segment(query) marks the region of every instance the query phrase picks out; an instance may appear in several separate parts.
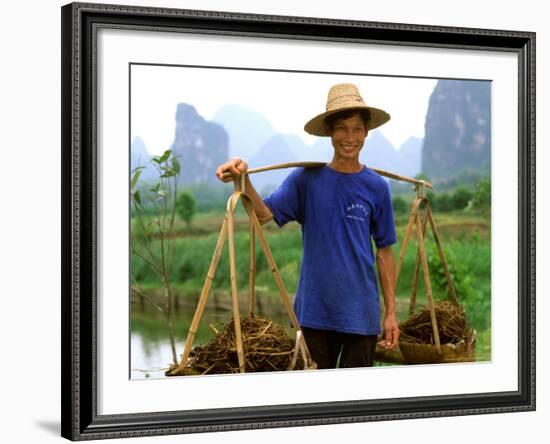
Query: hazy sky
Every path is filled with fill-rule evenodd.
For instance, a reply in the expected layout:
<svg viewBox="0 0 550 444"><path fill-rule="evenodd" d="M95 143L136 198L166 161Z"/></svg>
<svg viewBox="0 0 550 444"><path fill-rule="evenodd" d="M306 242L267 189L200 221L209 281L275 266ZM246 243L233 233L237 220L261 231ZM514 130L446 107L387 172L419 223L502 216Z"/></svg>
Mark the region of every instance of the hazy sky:
<svg viewBox="0 0 550 444"><path fill-rule="evenodd" d="M350 82L356 84L367 104L390 112L391 120L379 129L397 149L411 136L424 137L424 123L430 95L436 83L437 79L427 79L302 73L298 73L162 66L133 65L131 73L131 138L138 136L142 139L150 154L158 154L172 145L175 133L175 115L177 104L183 102L193 105L205 119L211 120L220 108L229 104L238 105L261 113L268 119L275 130L282 133L299 135L309 145L316 139L304 132L303 126L311 118L324 111L329 88L336 83Z"/></svg>

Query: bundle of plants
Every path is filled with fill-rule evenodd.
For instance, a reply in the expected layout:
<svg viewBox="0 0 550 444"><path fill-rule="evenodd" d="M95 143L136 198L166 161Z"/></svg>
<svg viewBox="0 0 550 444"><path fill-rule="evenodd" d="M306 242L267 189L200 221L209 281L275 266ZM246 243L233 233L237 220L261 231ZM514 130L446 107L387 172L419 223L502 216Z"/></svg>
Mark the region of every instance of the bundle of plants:
<svg viewBox="0 0 550 444"><path fill-rule="evenodd" d="M241 318L241 329L245 367L245 372L285 371L289 369L294 351L295 341L291 339L283 327L269 320L253 317ZM173 365L165 374L169 376L240 373L234 320L232 319L219 331L213 326L217 336L204 346L197 346L191 350L188 361L182 370ZM303 368L303 359L299 353L295 368Z"/></svg>
<svg viewBox="0 0 550 444"><path fill-rule="evenodd" d="M435 301L434 306L440 341L441 344L456 344L465 339L469 336L470 332L468 328L464 308L460 305L456 305L448 301ZM429 307L422 307L421 309L399 324L400 332L400 341L419 344L435 344L434 333L432 325L431 315Z"/></svg>

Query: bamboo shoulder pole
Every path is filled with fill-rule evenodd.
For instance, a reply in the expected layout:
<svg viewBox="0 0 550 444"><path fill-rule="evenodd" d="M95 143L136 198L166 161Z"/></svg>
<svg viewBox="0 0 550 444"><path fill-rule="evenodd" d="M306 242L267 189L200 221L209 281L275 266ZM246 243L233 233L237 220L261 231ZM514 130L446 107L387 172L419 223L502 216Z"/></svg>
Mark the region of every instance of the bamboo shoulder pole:
<svg viewBox="0 0 550 444"><path fill-rule="evenodd" d="M296 167L312 168L325 166L328 163L324 162L304 161L292 162L276 164L260 167L249 169L246 174L253 174L272 170ZM429 188L433 188L432 184L426 181L403 176L380 169L368 167L373 171L382 176L397 180L411 183L417 185L423 185ZM230 173L226 172L224 175L225 179L231 177Z"/></svg>
<svg viewBox="0 0 550 444"><path fill-rule="evenodd" d="M430 207L427 204L427 211L428 217L437 247L439 254L440 259L443 265L444 270L449 291L453 303L456 307L458 304L457 297L448 268L448 264L446 260L444 252L439 236L438 231L436 227Z"/></svg>
<svg viewBox="0 0 550 444"><path fill-rule="evenodd" d="M255 306L255 275L256 269L255 256L255 234L253 222L249 219L249 229L250 251L249 277L249 306L248 308L249 316L254 316Z"/></svg>
<svg viewBox="0 0 550 444"><path fill-rule="evenodd" d="M398 279L400 274L406 251L407 246L418 211L419 206L423 198L417 197L413 202L412 206L411 211L407 225L402 243L398 260L396 267L395 276L395 283L394 287L396 290Z"/></svg>
<svg viewBox="0 0 550 444"><path fill-rule="evenodd" d="M413 314L416 304L416 299L418 284L421 261L420 248L419 244L417 251L416 263L413 278L411 292L411 296L409 306L409 314ZM425 209L424 211L422 222L422 232L425 240L425 235L428 218L428 215Z"/></svg>
<svg viewBox="0 0 550 444"><path fill-rule="evenodd" d="M255 283L256 263L255 259L256 255L255 250L255 229L252 221L249 217L249 280L248 303L248 314L250 317L254 317L255 305ZM234 179L234 187L235 191L240 191L243 196L246 192L246 174L244 174L239 177Z"/></svg>
<svg viewBox="0 0 550 444"><path fill-rule="evenodd" d="M243 202L246 210L254 225L258 239L266 257L267 261L284 303L293 325L296 330L300 329L298 321L291 306L287 291L271 251L252 206L251 202L247 201L245 196Z"/></svg>
<svg viewBox="0 0 550 444"><path fill-rule="evenodd" d="M255 272L256 274L255 231L254 226L252 221L249 216L249 280L248 303L248 317L254 317L255 305ZM243 196L246 192L246 174L234 179L234 187L235 191L240 191ZM241 200L244 208L244 202Z"/></svg>
<svg viewBox="0 0 550 444"><path fill-rule="evenodd" d="M238 298L237 280L235 250L234 233L233 212L237 202L242 193L239 190L232 195L228 201L227 210L227 223L229 255L231 291L232 299L232 307L235 331L235 337L237 349L239 367L239 371L244 374L245 370L245 366L243 344L241 328Z"/></svg>
<svg viewBox="0 0 550 444"><path fill-rule="evenodd" d="M227 215L223 222L212 259L203 285L199 300L185 344L183 354L178 367L181 371L184 368L187 362L196 333L200 322L202 318L208 297L222 253L227 233Z"/></svg>
<svg viewBox="0 0 550 444"><path fill-rule="evenodd" d="M297 329L296 333L296 337L295 346L293 354L290 365L289 364L288 370L291 370L295 368L297 361L298 355L300 350L299 344L302 340L302 331Z"/></svg>
<svg viewBox="0 0 550 444"><path fill-rule="evenodd" d="M428 300L431 317L431 321L433 330L436 349L440 355L442 353L437 322L436 316L429 273L429 269L425 249L424 237L423 236L421 222L419 215L417 213L416 218L416 224L420 253L423 269L425 288Z"/></svg>
<svg viewBox="0 0 550 444"><path fill-rule="evenodd" d="M304 337L302 332L300 329L300 332L302 335L300 343L299 342L300 349L304 363L303 369L305 370L310 369L316 369L317 367L317 363L315 363L312 359Z"/></svg>

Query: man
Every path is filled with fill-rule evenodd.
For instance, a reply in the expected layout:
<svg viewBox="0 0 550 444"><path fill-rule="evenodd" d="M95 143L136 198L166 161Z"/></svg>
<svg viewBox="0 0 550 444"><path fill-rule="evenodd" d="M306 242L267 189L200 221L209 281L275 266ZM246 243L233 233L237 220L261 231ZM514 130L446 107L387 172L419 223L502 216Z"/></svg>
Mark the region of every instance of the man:
<svg viewBox="0 0 550 444"><path fill-rule="evenodd" d="M302 225L303 257L294 308L312 357L320 368L351 367L373 366L377 338L380 330L380 310L371 237L376 245L376 261L385 304L384 328L385 338L381 345L389 350L397 345L399 333L395 310L394 281L394 261L391 246L396 240L389 187L383 178L358 162L368 131L387 122L391 117L384 111L366 105L355 85L346 83L333 86L329 92L325 111L309 121L303 129L310 134L331 138L334 154L330 163L320 168L297 168L289 175L277 190L263 201L246 176L245 190L262 225L273 218L280 227L293 219ZM226 181L222 175L229 171L234 178L246 172L248 167L245 161L237 158L220 165L216 172L218 179Z"/></svg>

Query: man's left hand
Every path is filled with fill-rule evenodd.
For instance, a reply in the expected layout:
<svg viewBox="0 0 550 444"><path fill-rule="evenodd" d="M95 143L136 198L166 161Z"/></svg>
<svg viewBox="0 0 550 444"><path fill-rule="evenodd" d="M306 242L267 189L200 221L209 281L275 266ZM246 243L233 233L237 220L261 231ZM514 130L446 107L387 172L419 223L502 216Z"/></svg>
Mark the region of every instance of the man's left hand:
<svg viewBox="0 0 550 444"><path fill-rule="evenodd" d="M382 347L387 349L391 349L395 348L398 344L399 338L399 329L397 321L395 315L388 315L385 317L384 326L385 336L384 340L380 343Z"/></svg>

